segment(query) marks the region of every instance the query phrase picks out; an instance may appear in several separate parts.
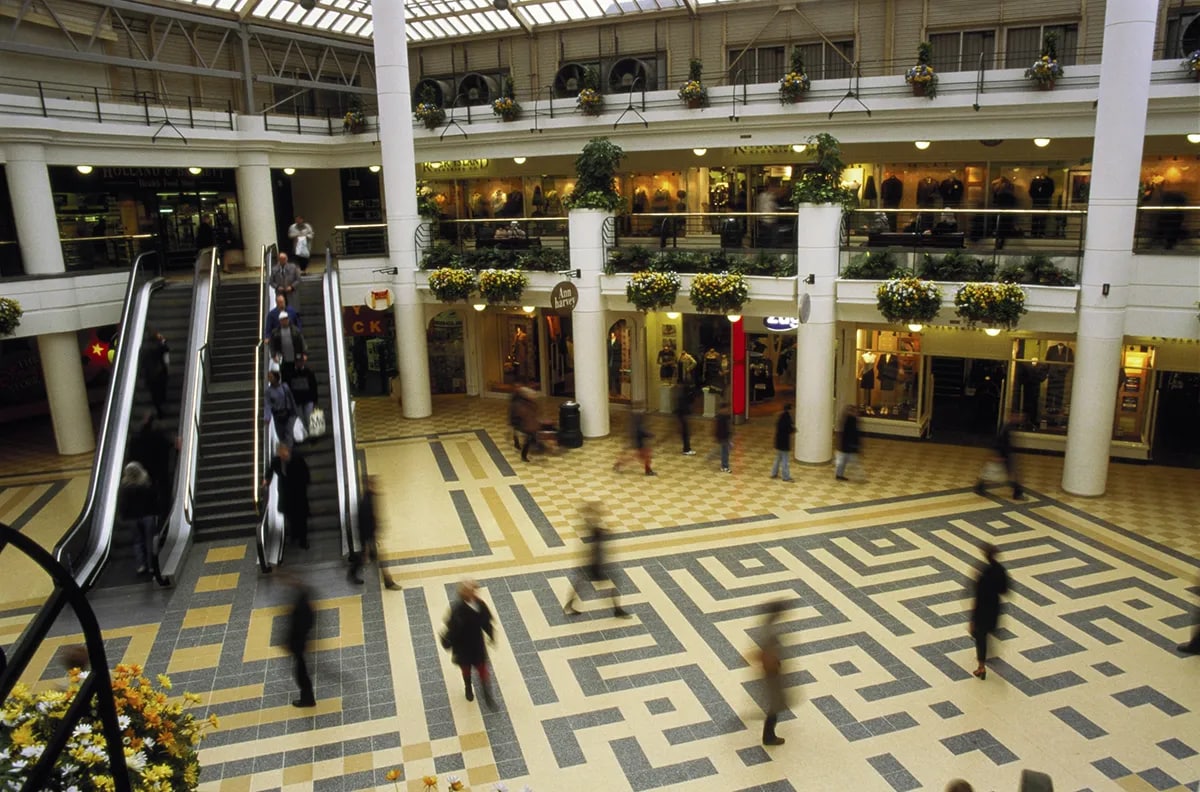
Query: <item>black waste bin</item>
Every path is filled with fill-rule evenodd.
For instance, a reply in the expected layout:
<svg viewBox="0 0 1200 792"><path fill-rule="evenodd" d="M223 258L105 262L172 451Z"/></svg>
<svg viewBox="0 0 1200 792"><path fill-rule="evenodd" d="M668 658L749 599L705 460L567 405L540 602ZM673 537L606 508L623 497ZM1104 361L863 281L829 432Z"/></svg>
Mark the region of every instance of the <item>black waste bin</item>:
<svg viewBox="0 0 1200 792"><path fill-rule="evenodd" d="M741 221L735 218L726 218L722 224L720 235L722 248L741 248L744 235Z"/></svg>
<svg viewBox="0 0 1200 792"><path fill-rule="evenodd" d="M583 443L581 428L580 407L578 403L569 401L560 405L558 427L558 442L561 447L576 448L581 447Z"/></svg>

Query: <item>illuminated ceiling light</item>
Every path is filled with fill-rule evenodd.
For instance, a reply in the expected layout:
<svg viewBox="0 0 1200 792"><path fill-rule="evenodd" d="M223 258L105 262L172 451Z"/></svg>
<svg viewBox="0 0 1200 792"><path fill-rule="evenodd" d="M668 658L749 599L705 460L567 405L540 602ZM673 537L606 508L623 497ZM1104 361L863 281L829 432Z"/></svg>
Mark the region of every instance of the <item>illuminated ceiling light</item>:
<svg viewBox="0 0 1200 792"><path fill-rule="evenodd" d="M1200 144L1200 133L1189 133L1186 137L1189 142L1195 144Z"/></svg>
<svg viewBox="0 0 1200 792"><path fill-rule="evenodd" d="M697 156L704 156L707 152L707 148L693 148L693 153Z"/></svg>
<svg viewBox="0 0 1200 792"><path fill-rule="evenodd" d="M188 173L195 176L200 175L203 171L203 169L199 167L188 167Z"/></svg>
<svg viewBox="0 0 1200 792"><path fill-rule="evenodd" d="M792 151L797 154L805 152L807 148L807 144L794 144L790 147Z"/></svg>
<svg viewBox="0 0 1200 792"><path fill-rule="evenodd" d="M291 167L287 167L282 170L284 174L289 176L293 175L296 171L296 169Z"/></svg>
<svg viewBox="0 0 1200 792"><path fill-rule="evenodd" d="M79 165L75 168L80 174L85 175L90 175L93 171L93 167L89 165Z"/></svg>
<svg viewBox="0 0 1200 792"><path fill-rule="evenodd" d="M374 173L378 173L382 170L380 165L370 165L368 168L369 172Z"/></svg>
<svg viewBox="0 0 1200 792"><path fill-rule="evenodd" d="M932 142L925 140L917 140L919 141L914 141L914 145L917 149L922 151L927 150L930 146Z"/></svg>
<svg viewBox="0 0 1200 792"><path fill-rule="evenodd" d="M523 156L513 157L514 164L520 165L524 164L527 160L527 158Z"/></svg>
<svg viewBox="0 0 1200 792"><path fill-rule="evenodd" d="M983 330L988 336L992 337L996 337L1002 332L1001 328L992 327L988 327Z"/></svg>
<svg viewBox="0 0 1200 792"><path fill-rule="evenodd" d="M481 312L485 310L487 306L486 303L476 303L472 306L476 311Z"/></svg>
<svg viewBox="0 0 1200 792"><path fill-rule="evenodd" d="M673 311L669 311L665 313L669 320L676 320L681 316L680 312Z"/></svg>
<svg viewBox="0 0 1200 792"><path fill-rule="evenodd" d="M911 323L907 325L909 331L914 332L921 332L923 328L923 325L919 323Z"/></svg>
<svg viewBox="0 0 1200 792"><path fill-rule="evenodd" d="M536 310L535 306L527 305L522 306L522 311L527 314L532 314Z"/></svg>
<svg viewBox="0 0 1200 792"><path fill-rule="evenodd" d="M1052 139L1048 138L1040 137L1033 139L1033 143L1039 148L1043 148L1049 145Z"/></svg>
<svg viewBox="0 0 1200 792"><path fill-rule="evenodd" d="M731 323L735 323L741 320L742 318L741 314L731 313L727 314L727 318Z"/></svg>
<svg viewBox="0 0 1200 792"><path fill-rule="evenodd" d="M435 162L430 162L426 165L431 169L435 169L433 170L439 169L443 164L439 161Z"/></svg>

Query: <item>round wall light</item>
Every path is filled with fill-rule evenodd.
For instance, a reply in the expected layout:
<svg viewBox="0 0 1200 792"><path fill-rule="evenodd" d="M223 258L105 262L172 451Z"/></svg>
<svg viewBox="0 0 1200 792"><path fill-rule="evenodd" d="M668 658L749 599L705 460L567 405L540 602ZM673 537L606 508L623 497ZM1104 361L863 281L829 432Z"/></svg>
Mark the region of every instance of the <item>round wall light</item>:
<svg viewBox="0 0 1200 792"><path fill-rule="evenodd" d="M675 320L679 319L681 313L674 311L666 311L666 317L670 320Z"/></svg>
<svg viewBox="0 0 1200 792"><path fill-rule="evenodd" d="M991 337L995 337L999 335L1003 331L999 328L993 327L989 327L984 329L985 334Z"/></svg>
<svg viewBox="0 0 1200 792"><path fill-rule="evenodd" d="M727 315L727 319L732 323L739 322L742 318L742 314L731 313Z"/></svg>
<svg viewBox="0 0 1200 792"><path fill-rule="evenodd" d="M522 311L527 314L532 314L536 310L535 306L527 305L522 306Z"/></svg>
<svg viewBox="0 0 1200 792"><path fill-rule="evenodd" d="M917 140L919 141L914 141L914 145L917 149L922 151L926 150L931 146L931 142L926 140Z"/></svg>
<svg viewBox="0 0 1200 792"><path fill-rule="evenodd" d="M527 160L527 158L522 156L518 156L513 158L514 163L518 165L524 164Z"/></svg>
<svg viewBox="0 0 1200 792"><path fill-rule="evenodd" d="M1040 148L1043 148L1047 146L1051 143L1051 138L1040 137L1038 138L1034 138L1033 141L1034 145Z"/></svg>
<svg viewBox="0 0 1200 792"><path fill-rule="evenodd" d="M291 167L287 167L283 169L283 174L290 176L295 174L296 169Z"/></svg>
<svg viewBox="0 0 1200 792"><path fill-rule="evenodd" d="M427 163L427 167L435 170L439 169L443 165L439 160L435 162L431 162Z"/></svg>
<svg viewBox="0 0 1200 792"><path fill-rule="evenodd" d="M87 165L79 165L75 168L80 174L85 175L90 175L93 171L93 166Z"/></svg>
<svg viewBox="0 0 1200 792"><path fill-rule="evenodd" d="M377 174L377 173L381 172L381 165L369 165L368 168L369 172Z"/></svg>
<svg viewBox="0 0 1200 792"><path fill-rule="evenodd" d="M807 148L807 144L793 144L790 149L795 153L804 153Z"/></svg>
<svg viewBox="0 0 1200 792"><path fill-rule="evenodd" d="M1200 144L1200 133L1189 133L1186 137L1189 142L1195 144Z"/></svg>
<svg viewBox="0 0 1200 792"><path fill-rule="evenodd" d="M923 325L919 323L911 323L907 325L908 330L912 332L921 332L923 329Z"/></svg>
<svg viewBox="0 0 1200 792"><path fill-rule="evenodd" d="M475 311L481 312L485 310L487 306L486 303L476 303L472 306Z"/></svg>
<svg viewBox="0 0 1200 792"><path fill-rule="evenodd" d="M707 152L707 148L693 148L694 155L699 156L704 156Z"/></svg>
<svg viewBox="0 0 1200 792"><path fill-rule="evenodd" d="M199 167L188 167L188 173L195 176L200 175L203 171L203 169Z"/></svg>

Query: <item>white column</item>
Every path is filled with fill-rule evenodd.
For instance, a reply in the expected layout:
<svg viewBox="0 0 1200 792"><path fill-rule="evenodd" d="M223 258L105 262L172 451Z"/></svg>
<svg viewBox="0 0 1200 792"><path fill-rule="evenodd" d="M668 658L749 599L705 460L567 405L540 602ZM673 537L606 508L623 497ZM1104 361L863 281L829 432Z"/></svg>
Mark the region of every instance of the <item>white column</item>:
<svg viewBox="0 0 1200 792"><path fill-rule="evenodd" d="M1079 320L1062 487L1073 495L1096 496L1105 493L1129 287L1133 265L1131 246L1134 235L1157 11L1154 3L1108 2L1106 10L1088 217L1081 283Z"/></svg>
<svg viewBox="0 0 1200 792"><path fill-rule="evenodd" d="M268 155L264 152L244 151L239 154L239 163L236 173L236 182L241 235L247 267L256 268L261 264L261 247L278 242L280 234L276 228L272 186Z"/></svg>
<svg viewBox="0 0 1200 792"><path fill-rule="evenodd" d="M379 126L387 133L381 137L382 178L386 203L390 263L399 272L394 278L397 359L400 375L402 415L407 418L421 418L431 415L432 405L424 313L415 283L417 264L415 233L420 221L417 211L415 164L408 60L403 2L376 3L373 10L374 44Z"/></svg>
<svg viewBox="0 0 1200 792"><path fill-rule="evenodd" d="M796 427L794 455L799 462L816 464L828 462L832 458L835 403L834 393L836 304L835 299L835 282L838 272L840 229L842 210L840 206L800 207L797 219L798 300L802 306L806 295L809 301L809 317L798 327L796 373ZM804 283L809 274L814 276L814 284Z"/></svg>
<svg viewBox="0 0 1200 792"><path fill-rule="evenodd" d="M14 144L6 147L6 174L19 245L25 273L31 275L65 275L65 266L43 146L30 144ZM94 450L95 442L81 360L81 352L76 334L71 332L38 336L39 354L58 451L65 455L85 453Z"/></svg>
<svg viewBox="0 0 1200 792"><path fill-rule="evenodd" d="M607 211L588 209L572 209L569 213L570 266L581 269L581 278L576 281L579 298L572 317L575 383L575 399L580 404L582 434L586 437L600 437L608 435L610 431L607 379L607 329L606 315L600 291L600 278L604 270L603 224L610 215Z"/></svg>

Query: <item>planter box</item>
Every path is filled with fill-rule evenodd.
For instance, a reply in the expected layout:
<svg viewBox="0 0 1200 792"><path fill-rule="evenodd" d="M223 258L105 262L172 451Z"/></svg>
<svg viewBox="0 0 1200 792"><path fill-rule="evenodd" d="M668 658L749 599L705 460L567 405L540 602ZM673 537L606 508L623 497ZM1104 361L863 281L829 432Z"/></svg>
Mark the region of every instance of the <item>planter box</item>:
<svg viewBox="0 0 1200 792"><path fill-rule="evenodd" d="M747 276L746 280L749 287L749 298L742 313L755 316L765 316L779 314L793 316L797 310L796 277L779 278L760 276ZM601 293L606 308L610 310L623 311L637 310L626 300L626 291L631 275L626 273L601 276ZM689 297L693 275L680 274L680 287L674 309L682 313L696 313Z"/></svg>
<svg viewBox="0 0 1200 792"><path fill-rule="evenodd" d="M838 305L838 318L842 320L884 322L876 307L877 302L876 293L883 280L859 280L839 278L836 282L836 297ZM1028 314L1022 319L1022 324L1038 315L1055 314L1076 315L1080 291L1079 287L1062 287L1021 285L1026 295L1026 307ZM961 284L956 282L937 282L942 292L942 310L930 324L961 324L965 323L954 313L954 298Z"/></svg>

